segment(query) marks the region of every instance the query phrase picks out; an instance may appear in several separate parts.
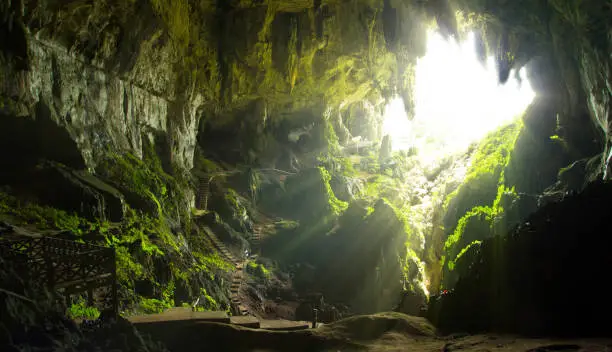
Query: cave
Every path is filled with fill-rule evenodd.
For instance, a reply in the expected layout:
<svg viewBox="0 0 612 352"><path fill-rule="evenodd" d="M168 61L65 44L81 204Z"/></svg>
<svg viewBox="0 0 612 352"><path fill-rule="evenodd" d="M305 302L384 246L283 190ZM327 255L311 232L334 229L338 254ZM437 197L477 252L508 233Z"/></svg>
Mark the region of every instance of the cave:
<svg viewBox="0 0 612 352"><path fill-rule="evenodd" d="M612 305L604 293L610 262L609 220L612 99L612 2L604 1L542 0L354 0L252 0L230 1L167 0L41 1L11 0L0 5L0 137L0 350L237 351L435 350L444 351L608 351L612 345Z"/></svg>

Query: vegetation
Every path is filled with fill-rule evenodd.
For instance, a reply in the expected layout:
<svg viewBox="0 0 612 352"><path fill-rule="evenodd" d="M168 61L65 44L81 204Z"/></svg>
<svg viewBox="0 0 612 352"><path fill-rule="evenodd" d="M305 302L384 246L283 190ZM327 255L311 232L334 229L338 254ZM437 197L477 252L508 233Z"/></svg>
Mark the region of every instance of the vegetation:
<svg viewBox="0 0 612 352"><path fill-rule="evenodd" d="M143 148L143 160L129 153L122 153L108 152L106 158L100 161L96 171L102 176L117 186L125 195L127 200L132 206L150 213L154 216L177 220L185 226L189 225L189 210L183 190L190 188L189 178L174 168L172 177L162 167L161 161L155 152L153 145L145 140Z"/></svg>
<svg viewBox="0 0 612 352"><path fill-rule="evenodd" d="M101 162L100 173L120 189L128 201L123 220L118 223L91 221L74 214L48 206L42 206L33 202L25 202L5 192L0 192L0 216L10 217L12 221L40 228L68 231L79 241L95 241L99 244L115 248L117 257L117 274L120 286L120 295L129 303L137 303L142 311L153 312L174 305L174 289L178 280L188 283L194 276L203 275L213 280L217 274L231 270L232 266L223 260L210 246L197 235L192 236L186 197L182 191L188 187L185 177L178 173L173 177L163 171L160 160L151 149L145 152L145 162L130 154L108 153L109 157ZM145 297L134 293L136 282L149 282L153 288L153 297ZM162 280L157 274L161 264L171 275Z"/></svg>
<svg viewBox="0 0 612 352"><path fill-rule="evenodd" d="M271 271L264 266L263 264L255 262L256 261L249 261L247 268L248 272L252 274L261 279L265 280L269 279L271 275Z"/></svg>
<svg viewBox="0 0 612 352"><path fill-rule="evenodd" d="M449 214L458 214L445 220L445 228L454 229L460 217L474 207L480 204L492 204L498 195L498 186L504 182L503 173L504 169L508 163L517 138L523 126L521 120L517 121L487 135L479 144L473 157L472 162L464 181L461 186L447 196L444 204L445 212Z"/></svg>
<svg viewBox="0 0 612 352"><path fill-rule="evenodd" d="M77 235L109 226L105 223L90 223L74 214L59 209L21 201L17 198L7 193L0 191L0 214L7 215L17 219L20 223L35 226L42 229L55 229L70 232Z"/></svg>
<svg viewBox="0 0 612 352"><path fill-rule="evenodd" d="M472 246L482 240L498 233L505 234L505 222L497 220L506 216L505 212L517 197L515 189L505 184L504 171L510 161L511 155L518 136L522 128L522 122L518 121L501 128L487 136L477 147L468 174L460 187L446 198L445 205L446 218L445 225L448 229L452 229L444 245L445 259L445 265L444 285L448 287L457 276L450 273L455 269L457 260Z"/></svg>
<svg viewBox="0 0 612 352"><path fill-rule="evenodd" d="M331 176L327 170L323 167L319 167L321 178L325 191L325 194L328 201L328 208L331 214L338 216L349 206L346 202L340 200L335 196L333 191L330 186Z"/></svg>
<svg viewBox="0 0 612 352"><path fill-rule="evenodd" d="M167 309L173 307L172 303L165 301L157 299L149 298L141 298L138 304L138 311L147 314L151 314L160 313Z"/></svg>
<svg viewBox="0 0 612 352"><path fill-rule="evenodd" d="M80 298L77 302L72 304L68 309L67 315L73 319L82 319L95 320L100 316L100 312L97 308L88 306L83 298Z"/></svg>

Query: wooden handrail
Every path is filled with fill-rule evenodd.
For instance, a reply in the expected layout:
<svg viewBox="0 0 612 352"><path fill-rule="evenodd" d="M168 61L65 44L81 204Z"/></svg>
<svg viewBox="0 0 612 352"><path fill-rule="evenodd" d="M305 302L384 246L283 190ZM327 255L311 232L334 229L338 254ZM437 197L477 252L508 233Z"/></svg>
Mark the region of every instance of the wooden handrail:
<svg viewBox="0 0 612 352"><path fill-rule="evenodd" d="M65 289L67 293L74 287L77 291L86 289L91 297L93 288L99 288L110 285L111 293L111 307L114 313L118 313L116 253L114 248L105 247L50 237L25 237L17 239L0 239L0 254L8 261L13 261L20 265L21 270L25 270L31 280L43 282L51 289ZM100 278L111 278L108 280L96 280Z"/></svg>

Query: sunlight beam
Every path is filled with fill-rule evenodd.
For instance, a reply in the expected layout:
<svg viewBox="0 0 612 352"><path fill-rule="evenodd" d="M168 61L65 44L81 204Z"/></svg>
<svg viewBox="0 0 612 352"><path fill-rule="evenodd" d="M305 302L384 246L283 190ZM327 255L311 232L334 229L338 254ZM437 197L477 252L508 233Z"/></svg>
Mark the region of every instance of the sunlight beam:
<svg viewBox="0 0 612 352"><path fill-rule="evenodd" d="M431 161L465 149L472 143L481 139L488 133L516 118L527 108L536 95L530 85L524 68L519 71L520 83L515 77L512 71L507 83L502 85L498 83L498 77L493 58L489 57L484 67L477 58L474 35L470 33L466 41L459 43L445 40L438 32L430 31L428 35L426 55L417 61L415 77L415 118L410 122L405 112L402 99L398 97L389 102L385 109L383 133L391 135L394 150L404 150L415 146L424 160Z"/></svg>

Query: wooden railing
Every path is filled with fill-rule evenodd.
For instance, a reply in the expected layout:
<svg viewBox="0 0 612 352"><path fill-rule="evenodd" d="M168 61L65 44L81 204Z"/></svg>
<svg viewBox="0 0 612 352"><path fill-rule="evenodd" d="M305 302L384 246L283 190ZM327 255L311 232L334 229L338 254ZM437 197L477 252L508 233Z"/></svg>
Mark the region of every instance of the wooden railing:
<svg viewBox="0 0 612 352"><path fill-rule="evenodd" d="M0 239L0 256L12 263L21 276L26 280L43 283L50 289L61 291L68 297L72 294L87 292L90 305L94 303L93 290L108 288L111 293L106 308L111 308L114 313L118 313L117 279L116 274L116 254L113 248L104 247L60 239L52 237L20 237L8 239Z"/></svg>

